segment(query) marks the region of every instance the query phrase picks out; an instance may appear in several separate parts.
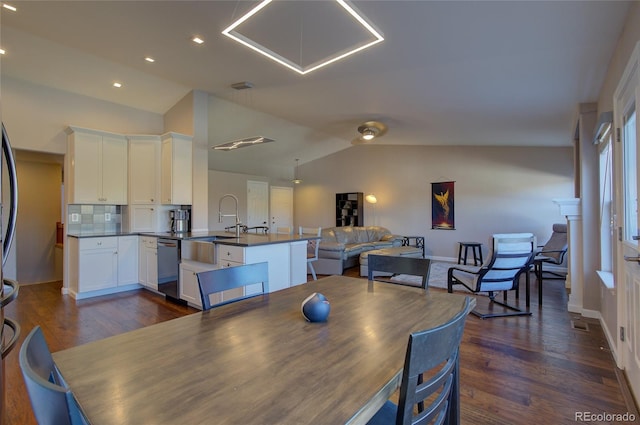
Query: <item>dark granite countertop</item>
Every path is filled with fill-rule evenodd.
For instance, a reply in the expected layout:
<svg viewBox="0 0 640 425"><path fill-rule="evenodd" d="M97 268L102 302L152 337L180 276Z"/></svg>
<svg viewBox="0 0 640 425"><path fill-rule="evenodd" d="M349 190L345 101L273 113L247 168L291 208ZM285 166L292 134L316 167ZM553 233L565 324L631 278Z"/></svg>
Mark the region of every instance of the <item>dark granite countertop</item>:
<svg viewBox="0 0 640 425"><path fill-rule="evenodd" d="M315 235L300 235L274 234L258 234L242 233L238 239L234 234L222 231L209 231L207 232L191 232L183 233L161 232L117 232L95 233L84 233L68 234L68 236L79 238L98 237L121 236L135 235L156 237L176 240L203 241L209 241L213 243L246 247L253 246L311 240L320 238Z"/></svg>

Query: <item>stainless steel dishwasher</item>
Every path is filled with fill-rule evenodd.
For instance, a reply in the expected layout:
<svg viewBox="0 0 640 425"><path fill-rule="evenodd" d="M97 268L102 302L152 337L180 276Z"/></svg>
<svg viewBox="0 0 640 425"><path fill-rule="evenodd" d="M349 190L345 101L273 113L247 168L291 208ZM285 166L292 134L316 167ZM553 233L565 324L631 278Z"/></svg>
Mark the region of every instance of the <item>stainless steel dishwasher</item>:
<svg viewBox="0 0 640 425"><path fill-rule="evenodd" d="M157 244L158 284L158 291L164 294L167 300L179 303L185 303L179 299L178 281L180 254L180 240L158 238Z"/></svg>

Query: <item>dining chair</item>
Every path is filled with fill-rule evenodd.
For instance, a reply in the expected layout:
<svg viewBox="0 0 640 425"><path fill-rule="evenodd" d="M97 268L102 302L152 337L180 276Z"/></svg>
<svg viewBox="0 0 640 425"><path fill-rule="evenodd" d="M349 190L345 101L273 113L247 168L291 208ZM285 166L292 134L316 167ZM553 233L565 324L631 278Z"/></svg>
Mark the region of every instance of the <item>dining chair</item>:
<svg viewBox="0 0 640 425"><path fill-rule="evenodd" d="M202 307L204 311L226 304L265 294L269 292L268 274L268 262L262 262L260 263L248 264L200 272L196 274L199 284ZM236 288L243 288L243 295L228 300L224 300L212 304L210 295L230 290ZM255 290L254 285L261 284L260 290Z"/></svg>
<svg viewBox="0 0 640 425"><path fill-rule="evenodd" d="M380 272L391 273L392 275L389 279L385 278L383 279L377 278L379 281L417 287L427 290L427 286L430 268L430 259L400 256L391 256L370 254L367 258L368 260L368 281L374 280L375 272ZM420 280L411 279L416 275Z"/></svg>
<svg viewBox="0 0 640 425"><path fill-rule="evenodd" d="M412 424L459 424L459 347L461 343L465 322L470 309L470 297L466 296L462 310L449 321L435 328L410 334L406 352L400 387L398 405L388 400L369 421L367 425Z"/></svg>
<svg viewBox="0 0 640 425"><path fill-rule="evenodd" d="M318 255L320 239L315 239L313 240L309 240L307 246L307 264L310 271L314 280L317 280L316 272L312 262L318 261ZM307 234L311 234L316 235L320 238L322 229L321 227L305 227L299 226L299 235Z"/></svg>
<svg viewBox="0 0 640 425"><path fill-rule="evenodd" d="M39 425L68 425L89 424L88 420L82 414L70 388L65 383L54 362L40 326L36 326L26 337L19 352L19 362L34 414Z"/></svg>
<svg viewBox="0 0 640 425"><path fill-rule="evenodd" d="M535 253L535 236L531 233L514 233L510 234L494 234L492 238L492 254L485 264L475 271L454 267L449 268L447 286L448 292L452 294L454 285L460 285L474 293L487 292L490 300L490 305L497 304L507 308L511 312L492 312L482 313L476 310L470 312L483 319L497 317L528 315L532 314L529 310L529 273ZM524 273L527 283L527 292L526 311L507 303L507 291L516 291L516 299L518 295L520 276ZM503 303L495 299L496 292L503 292Z"/></svg>

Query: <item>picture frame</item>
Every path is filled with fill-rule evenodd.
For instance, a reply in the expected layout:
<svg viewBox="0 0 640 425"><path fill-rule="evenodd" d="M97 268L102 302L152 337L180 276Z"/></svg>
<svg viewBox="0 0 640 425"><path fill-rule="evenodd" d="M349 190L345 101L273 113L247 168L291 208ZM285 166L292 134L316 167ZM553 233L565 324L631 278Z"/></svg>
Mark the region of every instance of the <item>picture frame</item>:
<svg viewBox="0 0 640 425"><path fill-rule="evenodd" d="M455 182L453 181L449 181L445 182L435 182L431 183L432 223L432 229L445 230L455 230L454 186Z"/></svg>

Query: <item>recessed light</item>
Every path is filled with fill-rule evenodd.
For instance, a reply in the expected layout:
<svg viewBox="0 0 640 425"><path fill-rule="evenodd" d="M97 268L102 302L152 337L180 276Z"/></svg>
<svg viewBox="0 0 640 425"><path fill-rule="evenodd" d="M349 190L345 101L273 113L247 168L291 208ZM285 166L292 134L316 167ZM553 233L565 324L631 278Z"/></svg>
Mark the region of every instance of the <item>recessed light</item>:
<svg viewBox="0 0 640 425"><path fill-rule="evenodd" d="M192 38L192 41L198 44L203 44L204 42L204 40L196 36Z"/></svg>
<svg viewBox="0 0 640 425"><path fill-rule="evenodd" d="M1 48L0 49L0 54L3 55L5 54L5 50Z"/></svg>
<svg viewBox="0 0 640 425"><path fill-rule="evenodd" d="M16 12L17 10L17 8L13 6L3 2L2 7L11 11Z"/></svg>
<svg viewBox="0 0 640 425"><path fill-rule="evenodd" d="M155 62L155 61L156 60L151 57L145 57L145 61L152 63Z"/></svg>
<svg viewBox="0 0 640 425"><path fill-rule="evenodd" d="M121 88L122 86L123 85L119 82L114 82L113 85L113 87L117 88Z"/></svg>

